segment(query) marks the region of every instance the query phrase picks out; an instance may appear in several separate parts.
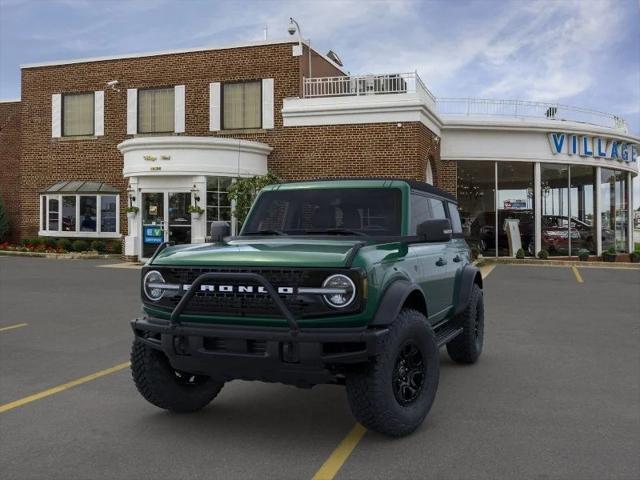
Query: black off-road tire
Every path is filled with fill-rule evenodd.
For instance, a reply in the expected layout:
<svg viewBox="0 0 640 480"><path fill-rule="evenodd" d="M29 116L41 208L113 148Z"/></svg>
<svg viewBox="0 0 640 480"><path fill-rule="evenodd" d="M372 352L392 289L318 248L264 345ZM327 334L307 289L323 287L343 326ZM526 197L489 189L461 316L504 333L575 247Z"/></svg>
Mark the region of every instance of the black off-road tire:
<svg viewBox="0 0 640 480"><path fill-rule="evenodd" d="M463 328L463 332L446 345L447 351L451 359L457 363L466 364L472 364L476 362L482 352L483 347L484 325L484 314L483 291L477 284L474 284L472 290L469 303L463 312L456 318L455 323Z"/></svg>
<svg viewBox="0 0 640 480"><path fill-rule="evenodd" d="M200 410L209 404L218 394L224 385L224 382L217 382L208 377L179 372L172 368L166 356L161 352L139 341L134 341L131 354L131 367L133 380L140 394L148 401L157 407L178 413L188 413Z"/></svg>
<svg viewBox="0 0 640 480"><path fill-rule="evenodd" d="M351 410L358 421L367 428L389 436L404 436L414 431L423 421L434 402L439 380L439 353L435 335L425 316L416 310L403 309L389 328L389 333L384 340L382 352L376 359L347 373L346 380L346 390ZM423 369L422 380L418 388L398 388L405 383L401 375L404 360L407 351L418 351L422 361ZM414 367L405 377L415 387L419 382L415 373L420 369ZM403 394L414 390L416 397L408 403ZM410 363L417 365L415 353L408 356L413 359Z"/></svg>

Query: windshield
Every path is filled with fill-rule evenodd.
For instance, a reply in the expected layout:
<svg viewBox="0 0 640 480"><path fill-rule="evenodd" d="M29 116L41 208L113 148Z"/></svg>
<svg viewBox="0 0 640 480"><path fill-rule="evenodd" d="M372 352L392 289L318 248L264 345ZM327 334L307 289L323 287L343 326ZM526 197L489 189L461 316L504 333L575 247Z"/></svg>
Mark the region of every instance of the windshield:
<svg viewBox="0 0 640 480"><path fill-rule="evenodd" d="M345 235L368 236L393 236L401 234L402 205L401 190L394 188L337 188L333 189L306 189L262 192L242 230L241 235Z"/></svg>

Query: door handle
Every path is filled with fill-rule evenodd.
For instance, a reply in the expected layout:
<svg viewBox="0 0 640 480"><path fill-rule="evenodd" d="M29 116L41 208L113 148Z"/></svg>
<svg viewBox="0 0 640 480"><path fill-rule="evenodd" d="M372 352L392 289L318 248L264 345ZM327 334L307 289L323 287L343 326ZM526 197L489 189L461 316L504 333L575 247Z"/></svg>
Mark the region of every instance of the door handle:
<svg viewBox="0 0 640 480"><path fill-rule="evenodd" d="M437 266L444 266L448 263L447 262L444 258L440 257L436 263Z"/></svg>
<svg viewBox="0 0 640 480"><path fill-rule="evenodd" d="M453 259L453 261L457 263L462 261L462 258L458 255L456 255Z"/></svg>

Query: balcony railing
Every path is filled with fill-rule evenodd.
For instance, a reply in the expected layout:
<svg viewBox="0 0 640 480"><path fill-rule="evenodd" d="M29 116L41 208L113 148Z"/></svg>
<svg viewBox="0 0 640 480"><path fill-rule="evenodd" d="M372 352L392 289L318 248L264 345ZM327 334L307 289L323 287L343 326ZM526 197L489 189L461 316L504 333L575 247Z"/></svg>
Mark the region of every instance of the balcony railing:
<svg viewBox="0 0 640 480"><path fill-rule="evenodd" d="M438 98L437 103L437 110L440 115L448 115L473 116L480 117L485 116L489 117L534 118L563 121L570 121L601 126L628 132L626 121L615 115L593 110L554 103L550 103L515 100L500 100L465 98Z"/></svg>
<svg viewBox="0 0 640 480"><path fill-rule="evenodd" d="M435 102L435 98L428 90L416 72L409 73L377 74L350 76L304 78L304 98L323 97L350 96L392 94L415 93L420 89Z"/></svg>
<svg viewBox="0 0 640 480"><path fill-rule="evenodd" d="M625 120L615 115L594 110L560 104L517 100L502 100L467 98L436 98L424 84L416 72L408 73L378 74L305 78L303 84L303 98L361 96L416 93L421 96L430 108L435 108L438 114L474 117L534 118L561 121L569 121L607 127L627 133L628 129Z"/></svg>

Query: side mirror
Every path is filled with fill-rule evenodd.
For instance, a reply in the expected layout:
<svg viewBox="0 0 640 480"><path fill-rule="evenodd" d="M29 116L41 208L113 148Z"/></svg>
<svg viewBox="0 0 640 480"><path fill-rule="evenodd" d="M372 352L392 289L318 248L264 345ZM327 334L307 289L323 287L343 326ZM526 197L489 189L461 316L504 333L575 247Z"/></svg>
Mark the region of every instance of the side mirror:
<svg viewBox="0 0 640 480"><path fill-rule="evenodd" d="M224 221L214 221L211 223L210 234L210 242L222 242L224 238L230 235L230 226L228 222Z"/></svg>
<svg viewBox="0 0 640 480"><path fill-rule="evenodd" d="M417 234L424 242L446 242L452 239L452 233L451 224L449 219L431 219L433 220L428 220L421 223L417 226Z"/></svg>

